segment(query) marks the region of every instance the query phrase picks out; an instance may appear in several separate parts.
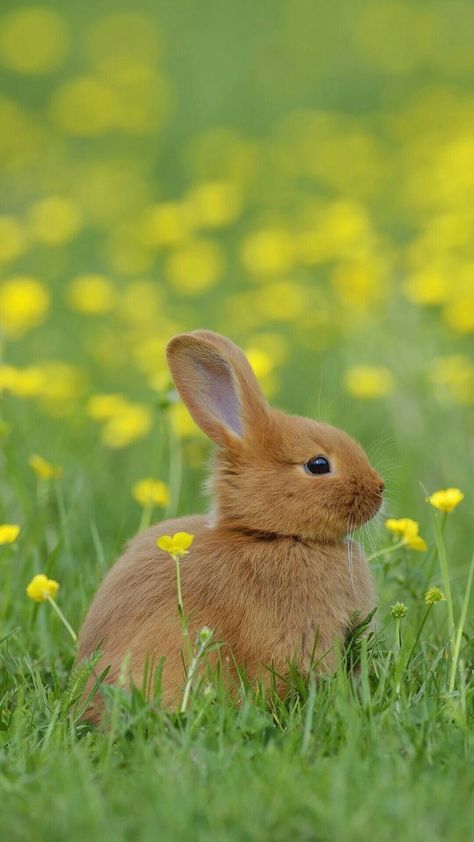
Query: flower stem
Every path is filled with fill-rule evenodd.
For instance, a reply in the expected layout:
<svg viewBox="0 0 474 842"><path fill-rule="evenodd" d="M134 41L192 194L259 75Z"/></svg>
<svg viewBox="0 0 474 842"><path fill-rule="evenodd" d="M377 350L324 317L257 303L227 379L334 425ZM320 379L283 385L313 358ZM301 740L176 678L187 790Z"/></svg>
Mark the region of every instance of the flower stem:
<svg viewBox="0 0 474 842"><path fill-rule="evenodd" d="M381 556L387 555L392 553L402 547L406 545L406 540L404 539L387 548L378 551L374 553L367 557L367 563Z"/></svg>
<svg viewBox="0 0 474 842"><path fill-rule="evenodd" d="M192 650L189 635L189 628L187 619L185 614L182 593L180 563L180 554L178 551L173 557L174 557L176 569L177 604L178 612L181 628L183 638L185 642L189 657L192 655Z"/></svg>
<svg viewBox="0 0 474 842"><path fill-rule="evenodd" d="M75 643L77 642L77 635L69 623L61 610L55 601L52 597L48 595L47 600L53 608L56 613L67 630Z"/></svg>
<svg viewBox="0 0 474 842"><path fill-rule="evenodd" d="M185 713L186 711L192 686L192 683L201 659L209 643L209 639L205 641L201 641L197 650L192 660L189 668L182 701L180 709L180 713Z"/></svg>
<svg viewBox="0 0 474 842"><path fill-rule="evenodd" d="M437 548L444 589L446 596L448 611L449 641L452 655L454 655L454 638L455 626L453 602L452 597L446 549L441 526L437 515L434 515L434 525Z"/></svg>
<svg viewBox="0 0 474 842"><path fill-rule="evenodd" d="M149 527L151 523L152 516L154 507L154 502L148 502L143 508L138 530L139 532Z"/></svg>
<svg viewBox="0 0 474 842"><path fill-rule="evenodd" d="M425 624L432 608L432 603L427 608L419 628L412 647L405 665L405 670L407 669L411 661L422 632Z"/></svg>
<svg viewBox="0 0 474 842"><path fill-rule="evenodd" d="M400 620L396 618L395 623L395 645L396 653L398 654L400 653L401 645L401 629Z"/></svg>

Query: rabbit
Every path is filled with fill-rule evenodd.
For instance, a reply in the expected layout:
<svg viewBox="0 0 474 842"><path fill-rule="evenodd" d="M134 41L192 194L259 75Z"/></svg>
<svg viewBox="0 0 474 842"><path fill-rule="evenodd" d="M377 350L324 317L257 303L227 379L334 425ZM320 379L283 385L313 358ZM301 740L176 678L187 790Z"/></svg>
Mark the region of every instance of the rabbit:
<svg viewBox="0 0 474 842"><path fill-rule="evenodd" d="M242 350L226 337L205 329L177 335L167 345L167 359L177 390L198 426L218 447L209 485L216 503L212 515L190 515L156 524L137 535L105 577L87 614L79 636L78 655L79 662L100 650L97 675L110 666L106 681L114 684L125 669L127 683L141 686L145 668L162 662L162 702L166 707L178 704L186 678L183 660L183 639L178 615L175 564L167 553L157 547L157 538L183 530L195 536L189 553L181 561L182 594L192 642L204 625L214 630L214 639L222 643L219 657L231 686L241 670L248 680L266 686L279 675L278 692L284 695L290 662L305 674L311 666L320 674L335 670L338 646L342 645L358 615L363 620L376 605L372 577L360 546L347 535L376 515L383 501L384 481L371 466L361 446L347 434L323 422L286 414L269 406ZM97 723L103 714L101 696L97 693L85 716Z"/></svg>

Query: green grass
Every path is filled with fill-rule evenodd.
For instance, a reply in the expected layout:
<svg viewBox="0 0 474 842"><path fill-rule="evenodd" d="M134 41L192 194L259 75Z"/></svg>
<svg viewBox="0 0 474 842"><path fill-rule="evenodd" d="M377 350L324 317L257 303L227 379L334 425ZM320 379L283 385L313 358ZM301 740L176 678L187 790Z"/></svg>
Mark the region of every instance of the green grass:
<svg viewBox="0 0 474 842"><path fill-rule="evenodd" d="M2 566L12 574L5 577L4 636L1 642L1 752L2 830L11 840L91 839L237 840L274 839L363 840L370 834L382 840L466 839L472 826L469 805L474 779L472 760L473 681L472 676L473 634L466 617L467 569L452 577L454 612L459 637L454 686L450 688L453 659L446 601L430 607L427 618L423 595L429 584L442 581L434 536L426 535L432 548L425 554L397 551L374 561L380 596L378 631L371 639L356 638L350 650L360 666L356 677L349 670L350 651L335 675L319 683L297 675L287 701L243 687L238 703L229 700L218 683L196 683L186 715L160 709L158 680L154 702L148 704L138 689L130 696L117 688L106 695L113 725L104 733L79 722L79 695L86 675L71 673L75 645L48 604L31 603L23 593L30 574L40 569L62 579L58 602L75 626L110 557L111 545L102 543L100 520L96 520L83 482L78 482L80 491L65 493L66 479L38 488L36 516L17 548L3 548ZM400 640L388 606L398 598L408 603L408 615L400 621ZM450 538L460 511L448 515L438 537L450 556ZM77 494L85 496L76 511ZM390 543L378 536L379 547Z"/></svg>

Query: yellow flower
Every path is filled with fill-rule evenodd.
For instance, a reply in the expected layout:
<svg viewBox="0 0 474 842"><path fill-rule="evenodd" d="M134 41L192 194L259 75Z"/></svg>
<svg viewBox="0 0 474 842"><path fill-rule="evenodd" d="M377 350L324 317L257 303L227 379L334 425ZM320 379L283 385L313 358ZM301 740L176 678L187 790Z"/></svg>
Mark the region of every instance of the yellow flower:
<svg viewBox="0 0 474 842"><path fill-rule="evenodd" d="M242 198L239 186L235 183L228 181L210 181L196 184L188 193L187 200L194 219L197 225L210 228L216 228L230 224L238 217L242 204Z"/></svg>
<svg viewBox="0 0 474 842"><path fill-rule="evenodd" d="M27 249L27 239L24 228L20 222L15 217L8 215L0 215L0 263L5 263L15 259Z"/></svg>
<svg viewBox="0 0 474 842"><path fill-rule="evenodd" d="M188 439L196 436L200 436L201 432L192 418L185 405L180 401L170 406L170 416L174 431L180 439Z"/></svg>
<svg viewBox="0 0 474 842"><path fill-rule="evenodd" d="M286 272L293 267L294 259L294 245L290 232L282 228L267 228L250 233L241 246L241 259L247 271L256 276L269 276Z"/></svg>
<svg viewBox="0 0 474 842"><path fill-rule="evenodd" d="M406 546L417 551L423 552L428 549L427 545L423 538L419 535L415 535L410 537L406 537L405 542Z"/></svg>
<svg viewBox="0 0 474 842"><path fill-rule="evenodd" d="M66 133L86 137L99 135L116 126L119 112L119 98L117 90L100 77L91 74L67 79L54 91L50 105L50 112L52 120Z"/></svg>
<svg viewBox="0 0 474 842"><path fill-rule="evenodd" d="M164 482L150 478L146 478L141 480L134 484L132 491L133 496L138 503L143 506L152 505L166 506L168 502L169 496L168 486Z"/></svg>
<svg viewBox="0 0 474 842"><path fill-rule="evenodd" d="M29 398L38 396L41 392L44 380L43 375L39 367L33 366L21 369L6 365L0 365L0 390L7 390L17 397Z"/></svg>
<svg viewBox="0 0 474 842"><path fill-rule="evenodd" d="M152 425L152 416L150 411L147 406L135 403L126 403L120 412L107 420L103 428L101 437L105 446L115 449L125 447L137 440L147 435Z"/></svg>
<svg viewBox="0 0 474 842"><path fill-rule="evenodd" d="M14 543L16 540L20 532L20 526L12 524L0 524L0 545Z"/></svg>
<svg viewBox="0 0 474 842"><path fill-rule="evenodd" d="M37 454L31 454L27 462L39 478L44 480L55 479L59 479L62 475L62 467L51 464L41 456Z"/></svg>
<svg viewBox="0 0 474 842"><path fill-rule="evenodd" d="M454 354L435 359L430 373L430 377L435 387L440 400L445 401L454 400L459 403L467 405L474 403L474 365L468 356L463 354Z"/></svg>
<svg viewBox="0 0 474 842"><path fill-rule="evenodd" d="M95 420L102 421L113 417L123 411L127 404L125 396L119 393L101 393L90 396L87 405L87 412L89 416Z"/></svg>
<svg viewBox="0 0 474 842"><path fill-rule="evenodd" d="M436 491L427 498L427 502L437 509L443 512L450 512L461 503L464 498L463 492L457 488L448 488L448 489Z"/></svg>
<svg viewBox="0 0 474 842"><path fill-rule="evenodd" d="M77 406L77 402L87 386L87 378L85 372L77 366L57 360L51 360L40 363L38 367L42 375L42 382L40 398L46 412L52 416L61 417L72 413Z"/></svg>
<svg viewBox="0 0 474 842"><path fill-rule="evenodd" d="M419 523L409 518L396 519L392 518L386 520L385 523L386 528L394 534L405 537L408 535L417 535L419 531Z"/></svg>
<svg viewBox="0 0 474 842"><path fill-rule="evenodd" d="M0 328L6 335L14 338L21 335L26 331L40 324L45 318L49 305L49 294L45 287L34 277L17 275L9 278L0 285Z"/></svg>
<svg viewBox="0 0 474 842"><path fill-rule="evenodd" d="M171 536L161 536L156 542L158 547L166 552L176 560L187 554L190 547L194 539L194 535L184 532L179 532Z"/></svg>
<svg viewBox="0 0 474 842"><path fill-rule="evenodd" d="M424 598L425 604L430 605L435 604L441 601L446 601L446 596L440 588L436 586L431 586L426 592Z"/></svg>
<svg viewBox="0 0 474 842"><path fill-rule="evenodd" d="M420 551L427 551L427 545L423 538L419 535L419 523L409 518L393 519L385 520L385 525L388 530L399 537L408 548Z"/></svg>
<svg viewBox="0 0 474 842"><path fill-rule="evenodd" d="M54 598L56 595L59 588L59 584L57 581L50 579L44 574L35 575L26 589L27 596L31 599L38 602L45 601L49 598Z"/></svg>
<svg viewBox="0 0 474 842"><path fill-rule="evenodd" d="M428 267L418 271L410 277L408 279L405 285L405 293L409 300L416 304L431 306L442 304L449 298L451 283L447 273L444 273L436 267Z"/></svg>
<svg viewBox="0 0 474 842"><path fill-rule="evenodd" d="M192 232L192 213L190 207L182 202L168 202L145 207L142 219L142 234L143 240L147 245L168 247L177 245L187 240Z"/></svg>
<svg viewBox="0 0 474 842"><path fill-rule="evenodd" d="M224 257L219 245L209 240L199 240L195 239L177 248L168 258L165 265L165 273L168 281L177 292L190 295L199 295L216 284L224 269Z"/></svg>
<svg viewBox="0 0 474 842"><path fill-rule="evenodd" d="M357 398L362 399L372 399L386 396L393 391L394 385L393 377L391 373L387 368L380 366L354 366L347 371L344 378L344 385L348 393Z"/></svg>
<svg viewBox="0 0 474 842"><path fill-rule="evenodd" d="M80 211L76 204L67 198L58 196L48 196L38 201L30 208L29 217L31 235L36 240L49 246L53 246L73 239L78 233L81 227L82 219Z"/></svg>
<svg viewBox="0 0 474 842"><path fill-rule="evenodd" d="M474 330L474 293L466 295L461 295L448 304L444 312L445 319L450 328L459 333L464 334L472 333Z"/></svg>
<svg viewBox="0 0 474 842"><path fill-rule="evenodd" d="M0 33L0 54L1 62L11 71L22 74L47 74L59 65L67 52L69 39L67 30L63 19L55 11L45 6L36 5L18 9L14 9L2 18Z"/></svg>
<svg viewBox="0 0 474 842"><path fill-rule="evenodd" d="M114 287L107 277L97 274L85 274L75 277L70 283L67 294L67 300L70 307L80 312L93 315L103 314L109 312L113 307L115 298Z"/></svg>

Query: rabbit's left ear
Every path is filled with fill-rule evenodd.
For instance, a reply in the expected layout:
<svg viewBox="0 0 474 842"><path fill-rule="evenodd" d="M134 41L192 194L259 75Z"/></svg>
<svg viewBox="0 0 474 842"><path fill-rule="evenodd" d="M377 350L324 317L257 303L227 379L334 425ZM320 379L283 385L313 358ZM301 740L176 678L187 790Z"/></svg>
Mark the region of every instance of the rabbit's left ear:
<svg viewBox="0 0 474 842"><path fill-rule="evenodd" d="M211 439L221 446L229 446L238 439L244 439L255 426L262 423L267 410L267 404L248 361L240 348L226 338L210 331L202 330L175 336L167 345L167 359L176 387L196 423Z"/></svg>

